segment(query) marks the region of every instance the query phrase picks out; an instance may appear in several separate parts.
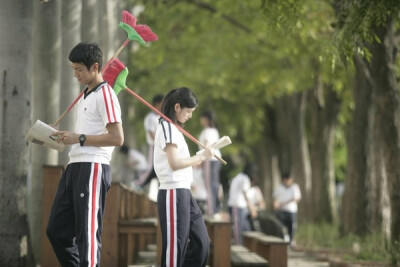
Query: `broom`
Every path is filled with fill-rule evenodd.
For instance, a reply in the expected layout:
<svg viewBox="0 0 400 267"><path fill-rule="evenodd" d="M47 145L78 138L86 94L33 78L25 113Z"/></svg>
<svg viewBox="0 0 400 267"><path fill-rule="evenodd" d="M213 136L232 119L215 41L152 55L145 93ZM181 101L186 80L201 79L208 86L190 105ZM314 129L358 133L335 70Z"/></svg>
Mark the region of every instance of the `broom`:
<svg viewBox="0 0 400 267"><path fill-rule="evenodd" d="M159 40L157 36L147 25L136 25L137 19L133 15L128 12L124 10L122 13L122 22L119 23L119 27L123 29L127 34L127 38L124 42L120 47L104 66L101 71L104 76L104 71L108 66L113 59L117 58L123 49L130 41L135 40L143 45L147 42ZM78 96L52 125L56 127L65 116L73 107L81 97L84 93L84 89Z"/></svg>
<svg viewBox="0 0 400 267"><path fill-rule="evenodd" d="M137 94L126 86L126 79L129 72L126 66L117 58L114 58L110 63L104 71L103 78L112 86L117 96L123 89L143 103L153 111L159 115L164 119L178 128L179 131L186 136L196 144L204 149L207 147L201 143L193 136L178 125L174 123L171 119L166 116ZM228 163L218 156L214 155L219 161L225 165Z"/></svg>

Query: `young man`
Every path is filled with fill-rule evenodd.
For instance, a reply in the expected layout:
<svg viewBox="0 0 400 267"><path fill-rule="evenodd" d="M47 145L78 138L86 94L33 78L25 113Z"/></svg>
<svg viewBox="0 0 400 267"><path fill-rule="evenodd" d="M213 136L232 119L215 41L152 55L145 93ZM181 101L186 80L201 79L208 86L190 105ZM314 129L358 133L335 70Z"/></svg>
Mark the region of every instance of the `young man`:
<svg viewBox="0 0 400 267"><path fill-rule="evenodd" d="M156 131L159 121L159 115L154 112L155 111L150 111L145 117L144 122L144 126L146 134L147 150L147 162L148 166L147 171L142 174L139 178L138 184L142 187L146 186L153 178L157 179L154 169L153 157L154 153L154 140ZM163 94L156 94L152 100L152 104L157 110L161 111L161 108L163 100Z"/></svg>
<svg viewBox="0 0 400 267"><path fill-rule="evenodd" d="M282 182L275 191L273 196L274 200L274 208L276 211L276 215L279 220L285 225L289 233L290 245L295 247L294 238L295 229L297 225L297 215L298 207L297 203L301 200L301 192L298 184L294 183L293 177L288 174L284 174L282 177Z"/></svg>
<svg viewBox="0 0 400 267"><path fill-rule="evenodd" d="M102 52L96 44L86 43L80 43L71 50L69 57L75 76L80 83L87 86L83 95L77 103L77 119L75 132L65 131L59 131L53 134L58 141L71 146L69 154L70 160L68 165L61 178L51 211L46 232L58 259L62 266L99 266L100 257L102 222L105 205L106 193L110 186L111 182L110 160L114 146L122 146L124 138L121 120L121 114L119 102L112 88L103 79L101 74Z"/></svg>

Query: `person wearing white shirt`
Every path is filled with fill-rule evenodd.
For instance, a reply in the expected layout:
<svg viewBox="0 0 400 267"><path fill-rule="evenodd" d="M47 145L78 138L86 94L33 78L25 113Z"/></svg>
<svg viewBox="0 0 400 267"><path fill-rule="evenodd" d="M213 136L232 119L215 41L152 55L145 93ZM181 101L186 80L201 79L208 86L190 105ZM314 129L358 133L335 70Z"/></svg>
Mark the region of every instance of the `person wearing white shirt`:
<svg viewBox="0 0 400 267"><path fill-rule="evenodd" d="M55 253L62 266L100 266L101 232L107 192L111 185L111 173L110 162L114 146L122 146L124 139L121 116L121 111L118 99L112 87L104 80L100 70L102 69L102 53L97 44L81 42L70 51L69 58L74 74L80 84L86 86L76 105L77 117L75 131L57 131L51 135L57 136L57 141L67 145L71 145L69 156L70 160L66 169L63 173L54 199L46 230L47 235L51 243Z"/></svg>
<svg viewBox="0 0 400 267"><path fill-rule="evenodd" d="M209 159L213 156L213 149L209 148L191 157L189 149L184 137L176 125L182 126L192 115L198 104L198 100L190 89L183 87L169 91L164 100L162 107L162 113L174 123L161 118L156 131L154 145L154 166L160 185L157 198L158 213L162 237L162 255L161 266L186 266L201 267L206 266L209 250L209 238L202 213L190 190L193 179L193 173L192 166L196 166Z"/></svg>
<svg viewBox="0 0 400 267"><path fill-rule="evenodd" d="M282 183L278 186L273 195L274 201L274 210L275 208L277 218L285 225L288 231L291 246L294 245L294 236L295 230L297 226L297 217L298 207L297 203L301 200L301 192L298 184L294 183L294 179L288 174L284 174L282 177Z"/></svg>
<svg viewBox="0 0 400 267"><path fill-rule="evenodd" d="M247 163L244 168L242 172L239 173L232 179L229 190L228 205L229 211L233 225L233 237L235 244L243 244L242 236L242 232L247 231L251 231L250 214L253 208L247 196L248 191L251 187L251 181L256 175L256 169L255 165L251 163Z"/></svg>
<svg viewBox="0 0 400 267"><path fill-rule="evenodd" d="M204 182L207 192L206 211L207 215L212 215L219 212L221 206L219 200L220 176L221 163L214 157L209 160L202 162L202 171ZM199 137L199 142L207 147L218 141L220 138L218 130L216 126L216 120L215 115L212 111L206 110L201 115L200 121L203 128ZM215 155L221 157L221 153L220 150L215 150Z"/></svg>
<svg viewBox="0 0 400 267"><path fill-rule="evenodd" d="M247 197L252 207L252 209L250 213L252 228L252 230L257 231L261 231L261 228L258 215L258 211L266 209L265 208L265 201L261 190L258 184L258 183L257 179L252 179L250 188L247 192Z"/></svg>
<svg viewBox="0 0 400 267"><path fill-rule="evenodd" d="M159 115L154 112L155 111L151 111L145 116L144 123L144 127L146 136L147 148L147 167L146 171L142 173L139 177L137 184L142 187L144 187L151 182L152 179L156 179L156 175L154 169L154 165L153 161L154 155L154 142L155 134L159 121ZM156 94L152 100L152 104L156 109L160 111L162 106L163 96L162 94Z"/></svg>

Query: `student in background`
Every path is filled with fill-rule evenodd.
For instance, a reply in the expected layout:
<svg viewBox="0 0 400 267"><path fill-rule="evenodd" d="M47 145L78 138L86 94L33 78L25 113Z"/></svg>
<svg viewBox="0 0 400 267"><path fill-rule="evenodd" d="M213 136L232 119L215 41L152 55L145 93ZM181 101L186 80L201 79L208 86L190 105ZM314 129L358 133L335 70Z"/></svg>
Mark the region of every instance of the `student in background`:
<svg viewBox="0 0 400 267"><path fill-rule="evenodd" d="M220 176L221 163L214 157L209 160L204 161L202 164L202 171L203 177L207 192L206 211L206 215L212 215L219 212L221 204L219 200ZM218 130L216 126L216 116L212 111L206 110L201 115L200 121L203 129L199 137L199 142L207 147L218 141L220 138ZM219 150L215 150L215 155L220 157L221 153Z"/></svg>
<svg viewBox="0 0 400 267"><path fill-rule="evenodd" d="M251 180L256 177L256 166L252 163L247 163L244 168L242 172L238 173L232 180L230 185L229 192L228 206L231 217L233 224L233 237L235 244L242 244L242 233L245 231L251 231L250 213L254 213L255 208L254 210L247 196L248 191L251 187Z"/></svg>
<svg viewBox="0 0 400 267"><path fill-rule="evenodd" d="M285 225L288 231L291 246L295 246L294 238L295 230L297 226L297 217L298 207L297 203L301 200L301 192L298 184L294 183L293 177L288 174L284 174L282 177L282 183L278 187L274 193L273 197L274 201L274 210L275 208L277 218Z"/></svg>
<svg viewBox="0 0 400 267"><path fill-rule="evenodd" d="M144 122L144 126L146 135L147 149L147 169L139 178L137 184L142 187L145 187L154 177L156 180L156 174L155 174L153 161L154 155L154 142L155 134L158 124L159 120L159 116L155 111L150 111L145 117ZM152 100L152 104L156 109L160 111L162 106L163 96L162 94L156 94Z"/></svg>
<svg viewBox="0 0 400 267"><path fill-rule="evenodd" d="M125 184L130 187L134 187L134 183L147 169L147 160L145 156L139 151L124 144L124 145L120 147L120 151L124 158L124 165L121 167L125 170L122 172L125 177L121 177L121 181Z"/></svg>
<svg viewBox="0 0 400 267"><path fill-rule="evenodd" d="M250 218L252 229L252 230L257 231L261 231L261 229L258 215L258 211L263 210L266 208L265 203L265 201L261 190L258 184L258 179L255 178L251 180L251 186L249 190L247 192L247 197L252 207L252 209L250 213Z"/></svg>

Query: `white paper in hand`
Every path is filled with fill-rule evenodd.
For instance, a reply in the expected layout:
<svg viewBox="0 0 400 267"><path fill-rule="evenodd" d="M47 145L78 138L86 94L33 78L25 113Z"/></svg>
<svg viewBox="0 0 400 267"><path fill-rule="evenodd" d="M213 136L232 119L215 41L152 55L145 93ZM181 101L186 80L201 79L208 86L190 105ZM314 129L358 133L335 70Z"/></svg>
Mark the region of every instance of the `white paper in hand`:
<svg viewBox="0 0 400 267"><path fill-rule="evenodd" d="M221 138L216 142L209 147L212 148L215 150L220 149L232 143L230 138L228 136L224 136ZM203 153L204 149L200 150L195 154L199 154Z"/></svg>
<svg viewBox="0 0 400 267"><path fill-rule="evenodd" d="M56 129L39 120L37 120L33 126L29 129L28 134L26 140L29 142L35 143L36 144L45 146L49 148L55 149L59 151L63 151L65 147L64 143L60 143L56 142L57 138L56 136L51 136L51 134L57 131Z"/></svg>

